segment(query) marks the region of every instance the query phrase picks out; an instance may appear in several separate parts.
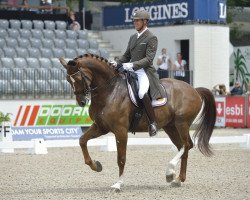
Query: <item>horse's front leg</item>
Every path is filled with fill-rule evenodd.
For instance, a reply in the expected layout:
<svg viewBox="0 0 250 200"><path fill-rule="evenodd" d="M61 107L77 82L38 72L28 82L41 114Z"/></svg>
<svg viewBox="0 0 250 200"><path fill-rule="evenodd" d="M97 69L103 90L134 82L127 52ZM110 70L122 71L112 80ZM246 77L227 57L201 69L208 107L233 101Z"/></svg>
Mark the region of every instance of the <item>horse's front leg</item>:
<svg viewBox="0 0 250 200"><path fill-rule="evenodd" d="M124 131L115 132L116 143L117 147L117 161L119 169L119 180L113 185L110 187L112 188L119 192L121 189L122 184L123 186L124 180L124 169L126 161L126 152L128 136L127 130L122 130Z"/></svg>
<svg viewBox="0 0 250 200"><path fill-rule="evenodd" d="M102 170L102 166L100 162L92 160L90 156L88 151L87 144L88 140L99 137L100 136L107 133L99 129L99 128L95 123L80 137L79 142L81 147L85 162L85 164L89 165L91 169L97 172L101 172Z"/></svg>

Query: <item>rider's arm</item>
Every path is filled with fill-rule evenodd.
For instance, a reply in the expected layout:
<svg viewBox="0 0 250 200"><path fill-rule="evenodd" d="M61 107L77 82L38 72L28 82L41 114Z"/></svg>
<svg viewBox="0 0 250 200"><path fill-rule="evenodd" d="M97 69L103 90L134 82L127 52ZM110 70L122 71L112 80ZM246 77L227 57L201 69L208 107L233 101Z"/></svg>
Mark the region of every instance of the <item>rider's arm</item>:
<svg viewBox="0 0 250 200"><path fill-rule="evenodd" d="M116 59L114 60L119 64L120 64L129 62L131 58L130 49L131 42L132 36L131 36L126 50L124 54Z"/></svg>

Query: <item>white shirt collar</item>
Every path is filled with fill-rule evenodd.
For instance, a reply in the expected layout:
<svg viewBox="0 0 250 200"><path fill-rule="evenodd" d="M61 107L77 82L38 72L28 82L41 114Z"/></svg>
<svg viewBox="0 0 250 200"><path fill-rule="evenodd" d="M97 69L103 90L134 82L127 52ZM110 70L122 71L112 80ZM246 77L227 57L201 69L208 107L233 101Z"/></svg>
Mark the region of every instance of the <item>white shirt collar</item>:
<svg viewBox="0 0 250 200"><path fill-rule="evenodd" d="M138 31L137 33L137 39L149 28L146 27L143 31L139 33Z"/></svg>

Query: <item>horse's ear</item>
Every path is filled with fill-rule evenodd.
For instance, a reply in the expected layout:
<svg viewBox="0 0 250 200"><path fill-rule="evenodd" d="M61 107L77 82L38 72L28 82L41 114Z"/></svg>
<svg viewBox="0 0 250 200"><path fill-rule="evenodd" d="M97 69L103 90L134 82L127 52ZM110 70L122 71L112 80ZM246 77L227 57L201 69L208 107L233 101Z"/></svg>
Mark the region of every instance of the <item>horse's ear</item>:
<svg viewBox="0 0 250 200"><path fill-rule="evenodd" d="M62 57L60 58L59 59L60 63L67 69L67 64L66 60Z"/></svg>

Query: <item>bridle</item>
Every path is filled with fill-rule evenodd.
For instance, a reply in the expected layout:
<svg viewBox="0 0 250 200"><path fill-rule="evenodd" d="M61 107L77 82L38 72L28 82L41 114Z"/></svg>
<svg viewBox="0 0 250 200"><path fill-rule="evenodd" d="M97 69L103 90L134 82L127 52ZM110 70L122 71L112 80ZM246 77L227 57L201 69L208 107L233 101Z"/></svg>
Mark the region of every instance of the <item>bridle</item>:
<svg viewBox="0 0 250 200"><path fill-rule="evenodd" d="M95 91L102 88L105 88L112 84L113 80L117 77L117 74L115 75L110 79L106 81L105 80L106 84L104 84L97 86L93 88L88 83L89 80L90 84L92 80L87 76L79 69L78 70L78 71L72 74L71 75L67 74L72 82L72 84L73 90L75 95L79 95L83 94L86 99L89 100L91 95L92 98L98 94L93 95L93 91ZM86 86L86 89L78 92L75 91L75 85L74 87L75 79L72 77L74 76L79 73L80 73L82 79L82 83Z"/></svg>
<svg viewBox="0 0 250 200"><path fill-rule="evenodd" d="M78 69L78 71L72 74L71 75L67 74L67 77L68 75L72 83L71 86L72 84L73 91L75 95L83 95L83 96L85 100L85 104L89 104L88 103L90 99L90 89L91 91L89 84L87 83L87 79L90 83L91 81L92 80ZM76 92L74 82L75 84L75 79L73 77L78 74L79 73L80 73L82 82L82 85L83 83L86 89L78 92Z"/></svg>

